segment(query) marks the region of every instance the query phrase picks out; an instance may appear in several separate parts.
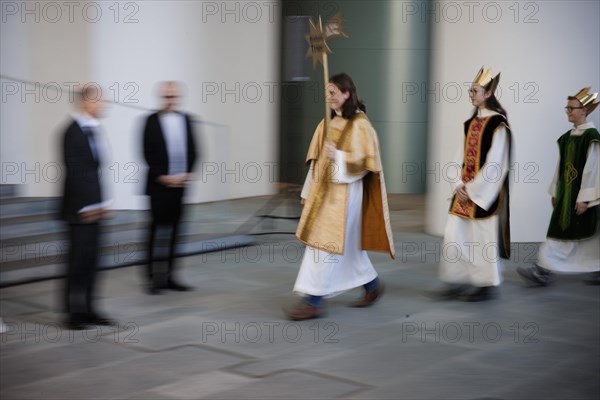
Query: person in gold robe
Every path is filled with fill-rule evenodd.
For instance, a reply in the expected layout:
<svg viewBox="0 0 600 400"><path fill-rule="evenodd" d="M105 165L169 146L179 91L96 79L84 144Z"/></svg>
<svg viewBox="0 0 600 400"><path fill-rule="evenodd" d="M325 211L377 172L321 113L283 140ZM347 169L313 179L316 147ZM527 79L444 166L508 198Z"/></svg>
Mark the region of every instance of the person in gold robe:
<svg viewBox="0 0 600 400"><path fill-rule="evenodd" d="M321 317L325 309L322 300L363 285L365 295L351 305L355 307L369 307L382 297L384 288L367 254L367 250L387 252L394 258L394 246L389 217L386 190L377 135L365 113L366 107L358 98L356 88L350 76L342 73L331 78L327 87L327 100L332 111L330 122L323 120L317 127L311 142L306 161L310 168L301 195L304 207L296 234L297 239L307 245L293 291L304 298L293 307L285 310L291 320L302 320Z"/></svg>

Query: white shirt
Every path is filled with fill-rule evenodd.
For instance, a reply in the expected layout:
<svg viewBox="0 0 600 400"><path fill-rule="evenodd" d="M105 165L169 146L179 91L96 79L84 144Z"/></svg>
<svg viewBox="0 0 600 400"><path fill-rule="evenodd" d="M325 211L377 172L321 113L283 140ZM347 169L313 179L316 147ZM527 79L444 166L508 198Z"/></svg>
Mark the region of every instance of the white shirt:
<svg viewBox="0 0 600 400"><path fill-rule="evenodd" d="M173 175L187 173L187 148L186 125L185 115L174 112L160 114L159 119L167 149L169 163L168 174Z"/></svg>
<svg viewBox="0 0 600 400"><path fill-rule="evenodd" d="M97 119L86 113L74 113L71 117L75 120L82 130L87 128L93 130L94 134L93 138L88 135L86 135L91 150L95 160L100 163L104 158L107 153L107 147L104 143L99 131L100 123ZM78 211L79 213L109 207L112 203L112 199L106 199L99 203L90 204L85 206Z"/></svg>
<svg viewBox="0 0 600 400"><path fill-rule="evenodd" d="M88 129L92 131L96 135L100 126L99 121L95 118L86 113L77 113L72 115L73 119L75 120L82 130ZM93 138L86 134L94 159L98 161L101 157L100 151L98 148L97 140Z"/></svg>

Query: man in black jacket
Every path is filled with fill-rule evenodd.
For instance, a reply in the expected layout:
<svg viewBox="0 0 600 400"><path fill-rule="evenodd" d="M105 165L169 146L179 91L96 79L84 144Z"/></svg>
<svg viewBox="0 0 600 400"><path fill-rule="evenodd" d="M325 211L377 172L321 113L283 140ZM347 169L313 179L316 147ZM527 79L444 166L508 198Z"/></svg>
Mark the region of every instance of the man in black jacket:
<svg viewBox="0 0 600 400"><path fill-rule="evenodd" d="M66 326L71 329L84 329L89 325L113 325L115 322L98 314L92 305L97 271L100 227L98 222L105 217L107 203L103 200L99 172L103 148L97 136L99 127L98 118L102 112L101 89L90 84L77 94L78 110L74 113L64 134L63 143L63 154L66 172L61 212L62 217L69 225L69 248L67 273L65 285L65 307L68 315L65 322Z"/></svg>
<svg viewBox="0 0 600 400"><path fill-rule="evenodd" d="M176 111L180 91L177 83L170 81L161 83L161 94L163 102L163 108L158 112L150 115L146 120L143 137L144 157L149 168L147 176L146 193L150 198L152 219L148 239L148 261L147 270L148 290L149 294L156 294L165 288L180 291L192 290L191 288L177 281L174 277L174 266L176 238L182 211L182 201L185 187L189 179L196 157L196 147L190 117L186 114ZM154 252L156 235L159 229L169 231L169 244L166 271L162 274L157 271Z"/></svg>

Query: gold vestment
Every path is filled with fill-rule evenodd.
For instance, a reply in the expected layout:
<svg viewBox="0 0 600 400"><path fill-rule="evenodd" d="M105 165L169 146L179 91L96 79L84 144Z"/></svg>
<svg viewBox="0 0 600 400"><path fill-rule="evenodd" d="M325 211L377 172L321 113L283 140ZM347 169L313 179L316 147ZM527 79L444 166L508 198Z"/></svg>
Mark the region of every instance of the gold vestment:
<svg viewBox="0 0 600 400"><path fill-rule="evenodd" d="M395 254L387 200L387 195L377 135L373 127L364 113L359 112L350 120L337 116L332 119L329 126L329 138L337 149L344 152L347 171L348 175L357 175L367 170L367 175L363 177L363 190L361 236L361 250L388 252L393 259ZM346 227L348 184L335 182L332 178L335 165L324 153L323 148L324 141L323 121L320 122L313 136L306 159L308 165L313 161L313 182L304 206L296 234L297 239L309 246L336 254L344 254L344 242Z"/></svg>

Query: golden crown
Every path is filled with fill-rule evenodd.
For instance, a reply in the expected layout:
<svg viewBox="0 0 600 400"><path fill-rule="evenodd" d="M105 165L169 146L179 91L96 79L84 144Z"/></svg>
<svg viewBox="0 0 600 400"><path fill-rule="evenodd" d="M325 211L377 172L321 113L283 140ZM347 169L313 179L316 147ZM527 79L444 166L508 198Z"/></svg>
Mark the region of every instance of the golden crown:
<svg viewBox="0 0 600 400"><path fill-rule="evenodd" d="M582 89L576 94L574 96L570 96L569 99L573 98L578 100L586 109L588 115L595 110L599 103L600 102L596 101L598 97L598 93L588 93L591 87L587 87Z"/></svg>
<svg viewBox="0 0 600 400"><path fill-rule="evenodd" d="M484 71L483 66L479 71L475 78L473 82L485 88L492 91L492 93L496 91L500 78L500 72L494 78L491 67ZM489 89L488 87L489 84Z"/></svg>

